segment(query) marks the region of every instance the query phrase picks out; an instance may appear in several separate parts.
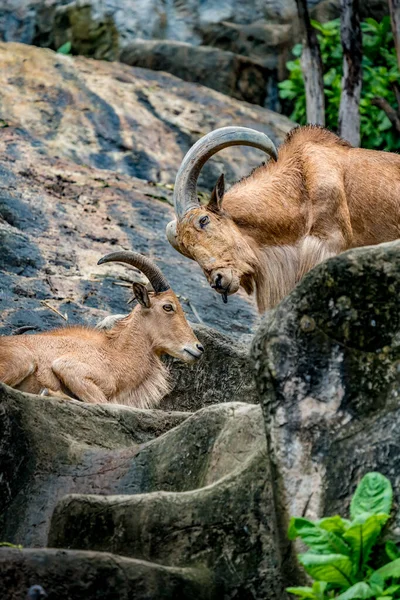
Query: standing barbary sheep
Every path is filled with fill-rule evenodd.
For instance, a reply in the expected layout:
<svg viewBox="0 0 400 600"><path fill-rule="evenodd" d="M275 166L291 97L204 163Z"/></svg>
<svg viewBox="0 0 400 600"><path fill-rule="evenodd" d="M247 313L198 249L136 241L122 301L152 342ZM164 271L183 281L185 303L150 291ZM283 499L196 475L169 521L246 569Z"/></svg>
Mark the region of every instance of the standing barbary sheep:
<svg viewBox="0 0 400 600"><path fill-rule="evenodd" d="M248 294L255 292L259 311L263 312L277 304L310 269L327 258L354 247L378 244L400 238L400 154L355 148L327 130L312 125L292 130L278 152L268 136L254 130L240 127L227 127L215 130L199 140L187 153L177 174L174 192L176 219L167 226L167 236L171 244L184 255L197 261L203 270L211 286L227 300L227 295L234 294L241 285ZM222 149L234 145L246 145L261 149L273 159L259 167L224 193L223 174L219 179L207 207L202 207L197 199L196 186L201 169L208 159Z"/></svg>
<svg viewBox="0 0 400 600"><path fill-rule="evenodd" d="M142 408L154 407L169 390L167 371L159 356L165 353L191 364L201 357L204 350L187 322L180 303L162 273L149 259L135 252L114 252L100 259L99 264L114 261L127 263L141 270L149 279L155 293L150 295L145 286L139 283L133 283L133 290L138 304L129 315L122 319L109 331L101 331L80 326L54 330L40 334L0 337L0 381L25 392L46 394L78 399L89 403L119 403Z"/></svg>

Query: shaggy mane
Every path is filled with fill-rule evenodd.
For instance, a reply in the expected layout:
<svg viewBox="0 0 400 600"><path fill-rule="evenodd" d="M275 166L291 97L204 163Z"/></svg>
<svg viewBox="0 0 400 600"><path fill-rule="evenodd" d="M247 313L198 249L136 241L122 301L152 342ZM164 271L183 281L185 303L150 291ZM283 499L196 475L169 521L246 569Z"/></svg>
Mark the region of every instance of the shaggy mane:
<svg viewBox="0 0 400 600"><path fill-rule="evenodd" d="M297 126L290 130L286 136L283 145L292 144L294 141L319 143L325 145L339 145L348 148L352 148L351 144L328 129L322 126L310 124L305 126Z"/></svg>

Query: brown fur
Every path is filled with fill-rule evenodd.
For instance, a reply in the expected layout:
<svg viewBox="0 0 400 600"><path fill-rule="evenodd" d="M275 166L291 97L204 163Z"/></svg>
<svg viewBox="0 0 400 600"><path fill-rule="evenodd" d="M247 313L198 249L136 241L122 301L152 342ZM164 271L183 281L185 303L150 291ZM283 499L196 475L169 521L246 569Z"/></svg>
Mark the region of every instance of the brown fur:
<svg viewBox="0 0 400 600"><path fill-rule="evenodd" d="M46 390L51 394L96 403L115 402L142 408L154 407L169 390L167 370L159 358L163 354L169 354L187 362L196 360L184 348L193 349L196 353L198 341L187 321L177 298L172 289L152 296L150 309L139 305L126 317L118 321L110 331L103 331L77 326L31 335L0 337L0 381L23 391L39 394ZM174 312L165 312L163 307L166 303L174 306Z"/></svg>
<svg viewBox="0 0 400 600"><path fill-rule="evenodd" d="M190 256L201 265L211 285L215 280L216 272L222 276L221 282L227 293L235 293L240 285L249 293L255 291L260 313L277 304L311 268L323 260L352 247L377 244L397 239L400 231L400 156L396 154L355 148L329 131L315 126L307 126L292 130L280 148L277 162L270 161L254 170L250 175L234 185L223 197L223 204L219 211L197 208L190 211L177 225L177 241ZM211 222L203 229L199 228L199 220L206 214Z"/></svg>

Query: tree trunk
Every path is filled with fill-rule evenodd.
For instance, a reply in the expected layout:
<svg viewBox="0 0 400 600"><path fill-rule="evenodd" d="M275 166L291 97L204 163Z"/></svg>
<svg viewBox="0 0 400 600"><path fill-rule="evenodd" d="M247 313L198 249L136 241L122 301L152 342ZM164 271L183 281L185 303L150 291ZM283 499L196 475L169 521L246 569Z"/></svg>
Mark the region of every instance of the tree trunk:
<svg viewBox="0 0 400 600"><path fill-rule="evenodd" d="M339 135L355 146L360 146L360 120L359 107L362 83L362 70L361 66L362 54L362 38L359 15L359 0L341 0L341 39L344 53L343 68L342 90L339 114Z"/></svg>
<svg viewBox="0 0 400 600"><path fill-rule="evenodd" d="M400 0L389 0L389 6L391 18L392 28L396 50L397 56L397 60L400 69Z"/></svg>
<svg viewBox="0 0 400 600"><path fill-rule="evenodd" d="M307 6L307 0L296 0L300 23L303 33L303 47L301 63L306 93L307 119L308 123L325 125L325 112L322 62L319 44L315 30L311 24Z"/></svg>

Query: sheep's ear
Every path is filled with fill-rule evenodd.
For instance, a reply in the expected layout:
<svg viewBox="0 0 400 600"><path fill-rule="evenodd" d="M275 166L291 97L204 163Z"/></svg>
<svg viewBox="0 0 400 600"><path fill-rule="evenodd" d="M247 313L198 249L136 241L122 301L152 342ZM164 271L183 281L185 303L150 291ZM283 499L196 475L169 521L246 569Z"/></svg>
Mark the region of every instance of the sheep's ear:
<svg viewBox="0 0 400 600"><path fill-rule="evenodd" d="M133 290L134 296L141 305L145 308L150 308L151 303L148 291L144 285L140 283L133 283Z"/></svg>
<svg viewBox="0 0 400 600"><path fill-rule="evenodd" d="M212 192L210 200L207 207L210 210L214 212L219 212L221 208L225 189L224 182L224 174L221 174L217 181L217 182Z"/></svg>

